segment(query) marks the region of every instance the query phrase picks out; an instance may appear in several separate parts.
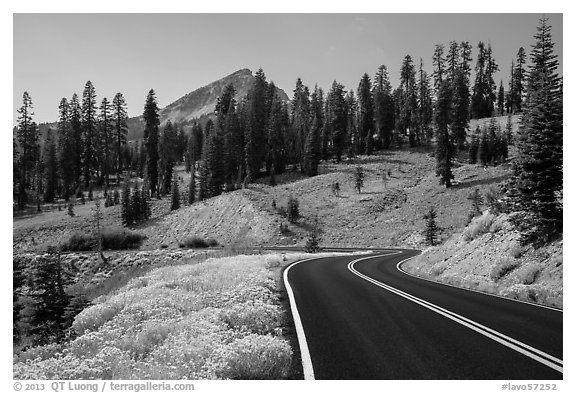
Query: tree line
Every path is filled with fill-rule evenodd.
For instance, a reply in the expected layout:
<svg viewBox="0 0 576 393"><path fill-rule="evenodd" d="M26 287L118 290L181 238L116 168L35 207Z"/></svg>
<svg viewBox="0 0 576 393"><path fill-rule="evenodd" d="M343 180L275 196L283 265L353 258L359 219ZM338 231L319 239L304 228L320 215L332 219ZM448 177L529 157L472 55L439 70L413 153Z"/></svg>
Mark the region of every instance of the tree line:
<svg viewBox="0 0 576 393"><path fill-rule="evenodd" d="M145 102L143 117L145 125L143 141L126 150L126 103L119 92L110 104L105 97L97 110L94 86L88 80L81 101L75 93L69 103L65 98L60 102L57 138L49 132L40 151L38 129L32 118L32 102L28 93L24 93L22 106L19 110L17 137L14 142L15 195L19 206L25 206L28 189L32 189L48 203L58 196L66 198L95 184L108 186L112 174L119 180L126 166L145 179L146 193L158 197L170 193L174 183L174 166L182 161L192 174L187 192L190 203L242 187L262 176L269 176L272 184L276 176L289 169L296 169L309 176L317 175L320 160L335 159L338 163L343 159L401 146L428 146L435 139L436 172L442 184L450 188L453 179L452 166L457 150L468 149L471 162L496 163L506 161L512 130L503 132L492 124L484 131L469 132L469 119L523 112L518 145L521 158L515 166L515 179L528 175L535 152L546 148L558 149L557 139L561 138L561 80L554 72L556 65L548 22L542 18L530 56L532 64L528 66L524 49L520 48L513 61L508 92L496 87L494 76L499 69L490 44L478 43L474 79L472 84L472 46L468 41L436 45L432 57L432 75L427 75L422 58L416 66L410 55L405 56L401 65L399 86L393 90L386 65L379 66L373 79L366 73L361 77L357 89L348 91L336 80L326 94L317 84L312 90L298 77L290 102L281 101L273 81L268 81L262 69L256 71L253 85L245 97L237 97L234 85L227 86L217 101L214 117L203 125L197 122L187 134L181 126L169 122L160 128L159 110L154 90L150 90ZM514 182L514 190L540 186L549 182L554 193L562 193L557 178L562 155L561 151L545 151L557 162L543 175L546 179ZM556 199L549 195L537 205L526 200L515 204L524 208L547 205L552 216ZM540 143L528 137L535 129L550 139ZM554 113L555 124L540 119L557 108L560 101L560 115ZM560 126L560 137L553 133Z"/></svg>

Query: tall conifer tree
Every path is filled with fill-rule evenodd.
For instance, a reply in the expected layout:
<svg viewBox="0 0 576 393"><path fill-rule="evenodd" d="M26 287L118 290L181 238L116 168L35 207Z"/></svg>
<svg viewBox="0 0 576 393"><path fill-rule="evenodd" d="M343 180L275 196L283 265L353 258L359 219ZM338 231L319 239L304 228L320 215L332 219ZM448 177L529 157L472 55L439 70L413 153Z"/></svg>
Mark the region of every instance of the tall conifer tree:
<svg viewBox="0 0 576 393"><path fill-rule="evenodd" d="M83 180L85 188L89 188L92 178L92 172L96 167L96 161L97 137L98 139L97 130L96 109L97 105L95 89L91 81L87 81L83 92L82 105L82 114L81 118L83 155Z"/></svg>
<svg viewBox="0 0 576 393"><path fill-rule="evenodd" d="M144 139L146 155L146 171L152 193L156 193L159 198L160 193L158 164L159 154L158 150L159 136L159 111L154 90L152 88L147 95L143 116L145 125L144 134Z"/></svg>
<svg viewBox="0 0 576 393"><path fill-rule="evenodd" d="M539 24L530 56L532 62L529 71L527 95L517 142L518 156L514 163L514 173L510 183L509 194L513 209L519 212L513 220L517 228L522 230L524 242L544 243L562 232L563 214L562 196L563 192L563 103L560 77L557 75L558 62L551 33L551 28L546 18L542 18Z"/></svg>
<svg viewBox="0 0 576 393"><path fill-rule="evenodd" d="M448 81L444 81L440 87L438 99L435 114L435 120L437 128L436 140L437 144L436 149L436 159L437 163L436 170L436 175L440 177L440 184L444 184L448 188L452 186L451 182L454 177L452 171L454 152L454 148L449 133L450 114L451 102L451 89Z"/></svg>
<svg viewBox="0 0 576 393"><path fill-rule="evenodd" d="M126 102L122 94L123 93L116 93L112 102L112 121L114 133L115 143L116 171L118 183L122 172L122 146L127 143L127 135L128 131L127 122L128 116L126 106Z"/></svg>

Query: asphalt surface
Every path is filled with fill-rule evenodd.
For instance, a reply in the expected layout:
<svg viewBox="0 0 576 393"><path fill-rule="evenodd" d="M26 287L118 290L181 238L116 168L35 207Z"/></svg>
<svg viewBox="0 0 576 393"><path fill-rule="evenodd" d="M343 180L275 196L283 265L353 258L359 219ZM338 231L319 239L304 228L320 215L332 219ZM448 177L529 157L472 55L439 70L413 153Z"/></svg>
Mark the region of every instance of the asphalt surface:
<svg viewBox="0 0 576 393"><path fill-rule="evenodd" d="M399 262L419 252L411 250L404 250L400 253L384 255L354 263L352 267L360 274L379 282L389 289L383 288L353 273L349 267L350 262L365 257L360 255L317 259L296 264L290 267L287 276L301 321L309 352L315 379L476 379L537 380L562 379L562 354L563 312L434 283L410 276L396 269ZM409 299L411 295L428 302L429 307ZM480 328L473 329L468 326L480 324Z"/></svg>

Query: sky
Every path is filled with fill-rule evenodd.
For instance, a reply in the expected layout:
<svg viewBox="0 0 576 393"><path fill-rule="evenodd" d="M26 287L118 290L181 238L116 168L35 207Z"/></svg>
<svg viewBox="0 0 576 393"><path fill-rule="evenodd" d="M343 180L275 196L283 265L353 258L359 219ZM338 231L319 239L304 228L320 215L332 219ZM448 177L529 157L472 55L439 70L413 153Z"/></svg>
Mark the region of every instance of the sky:
<svg viewBox="0 0 576 393"><path fill-rule="evenodd" d="M494 57L501 70L494 76L497 84L502 80L507 88L511 62L522 45L529 54L540 14L371 14L13 14L13 123L17 118L16 109L21 105L23 92L28 91L32 98L36 122L56 121L58 114L58 105L62 97L70 98L75 91L81 96L86 81L91 80L95 87L98 101L106 96L110 101L117 92L122 92L127 101L129 116L142 114L146 94L151 88L155 90L160 108L164 107L187 93L243 68L255 71L261 67L269 80L273 81L291 97L298 76L312 89L316 83L327 92L334 79L343 84L347 90L356 89L365 71L372 78L380 64L387 65L393 86L397 86L402 59L409 53L417 65L422 57L426 70L431 71L431 60L435 44L468 40L472 45L475 64L478 40L491 43ZM563 14L547 14L560 63L559 73L562 74Z"/></svg>

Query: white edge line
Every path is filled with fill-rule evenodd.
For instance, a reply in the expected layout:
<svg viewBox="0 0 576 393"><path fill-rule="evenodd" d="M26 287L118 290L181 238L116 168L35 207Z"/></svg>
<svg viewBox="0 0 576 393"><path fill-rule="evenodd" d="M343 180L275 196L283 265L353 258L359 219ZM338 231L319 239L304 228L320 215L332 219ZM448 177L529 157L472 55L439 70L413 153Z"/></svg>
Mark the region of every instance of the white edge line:
<svg viewBox="0 0 576 393"><path fill-rule="evenodd" d="M304 380L315 380L312 362L305 335L302 322L297 308L294 294L288 279L288 273L291 268L296 265L307 261L326 258L333 258L324 256L325 257L318 257L310 258L298 261L286 267L283 273L283 280L289 299L290 305L298 340L303 368ZM394 255L399 252L394 253L385 255ZM387 251L386 249L381 251Z"/></svg>
<svg viewBox="0 0 576 393"><path fill-rule="evenodd" d="M471 320L414 296L382 283L374 279L359 272L354 268L354 264L361 261L378 257L377 255L372 257L366 257L351 261L348 265L349 270L354 274L367 281L431 310L479 333L516 351L525 355L559 372L563 373L563 368L551 361L555 361L562 365L562 360L556 358L539 350L480 324ZM407 260L414 257L406 258Z"/></svg>
<svg viewBox="0 0 576 393"><path fill-rule="evenodd" d="M314 380L315 378L309 350L301 319L296 305L295 298L292 288L289 283L288 278L288 273L291 267L303 262L315 259L320 259L321 257L317 258L312 258L301 260L289 265L284 271L283 274L284 284L289 298L290 306L293 318L300 350L303 370L305 380Z"/></svg>
<svg viewBox="0 0 576 393"><path fill-rule="evenodd" d="M462 287L451 284L433 280L431 279L415 275L404 270L401 266L403 263L419 255L416 255L403 260L398 263L396 267L399 271L409 276L426 281L450 287L464 290L476 293L490 296L502 299L521 303L537 307L544 308L555 311L563 313L563 309L558 308L536 303L526 301L507 297L504 296L467 288Z"/></svg>

